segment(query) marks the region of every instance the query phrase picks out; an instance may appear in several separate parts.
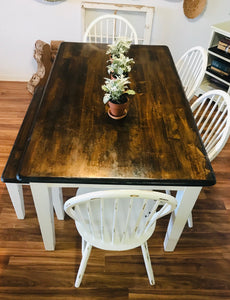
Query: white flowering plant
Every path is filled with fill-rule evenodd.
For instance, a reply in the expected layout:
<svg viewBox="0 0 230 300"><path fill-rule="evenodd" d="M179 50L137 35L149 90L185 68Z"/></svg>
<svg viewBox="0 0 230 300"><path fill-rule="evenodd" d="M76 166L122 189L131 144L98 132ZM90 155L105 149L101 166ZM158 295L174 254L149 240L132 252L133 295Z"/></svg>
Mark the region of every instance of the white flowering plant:
<svg viewBox="0 0 230 300"><path fill-rule="evenodd" d="M113 43L109 45L108 44L108 49L106 53L107 54L108 54L114 59L116 57L120 57L121 54L123 54L127 53L129 49L132 42L133 41L125 39L119 38L121 39L118 39Z"/></svg>
<svg viewBox="0 0 230 300"><path fill-rule="evenodd" d="M128 85L130 82L128 77L124 77L122 74L121 76L114 79L105 78L105 83L106 84L102 85L102 90L105 91L105 96L104 94L103 101L105 105L110 100L112 103L119 104L127 102L127 95L134 95L135 91L131 89L129 89Z"/></svg>
<svg viewBox="0 0 230 300"><path fill-rule="evenodd" d="M107 66L108 72L108 73L113 75L113 77L121 76L122 74L127 77L129 72L131 71L131 65L135 63L133 59L128 57L123 54L121 54L120 57L114 57L110 65Z"/></svg>

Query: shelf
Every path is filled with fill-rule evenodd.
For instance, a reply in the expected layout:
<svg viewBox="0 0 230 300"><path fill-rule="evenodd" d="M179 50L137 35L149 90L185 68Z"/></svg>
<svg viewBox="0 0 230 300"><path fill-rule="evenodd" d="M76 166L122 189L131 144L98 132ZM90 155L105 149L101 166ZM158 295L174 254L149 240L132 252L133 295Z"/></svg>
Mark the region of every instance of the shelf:
<svg viewBox="0 0 230 300"><path fill-rule="evenodd" d="M213 25L211 27L213 31L220 34L225 36L230 37L230 21L226 21L228 22L224 22Z"/></svg>
<svg viewBox="0 0 230 300"><path fill-rule="evenodd" d="M196 92L198 94L206 92L213 89L220 89L225 91L230 94L230 76L223 75L211 69L210 68L211 64L215 65L213 60L219 61L219 68L223 63L226 67L230 67L230 53L226 53L226 52L222 50L217 48L220 41L226 38L230 39L230 21L221 23L211 26L212 32L208 50L207 53L207 68L203 79L201 84L199 88Z"/></svg>
<svg viewBox="0 0 230 300"><path fill-rule="evenodd" d="M213 47L212 47L208 49L208 52L213 55L219 57L221 59L223 59L230 63L230 53L226 53L223 51L217 48L217 46Z"/></svg>
<svg viewBox="0 0 230 300"><path fill-rule="evenodd" d="M223 80L224 81L226 81L230 86L230 75L228 76L220 74L219 72L212 69L211 70L211 66L210 64L207 68L207 71L212 74L217 76L219 78Z"/></svg>
<svg viewBox="0 0 230 300"><path fill-rule="evenodd" d="M228 86L230 86L230 77L222 76L219 74L218 74L212 70L208 67L206 71L206 75L207 74L212 77L216 79L222 83Z"/></svg>

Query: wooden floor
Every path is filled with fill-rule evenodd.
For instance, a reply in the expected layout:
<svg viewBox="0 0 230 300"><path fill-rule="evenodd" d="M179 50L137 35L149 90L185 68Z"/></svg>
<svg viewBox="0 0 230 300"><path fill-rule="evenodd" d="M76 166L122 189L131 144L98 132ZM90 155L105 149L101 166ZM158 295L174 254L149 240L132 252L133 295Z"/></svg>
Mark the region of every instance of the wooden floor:
<svg viewBox="0 0 230 300"><path fill-rule="evenodd" d="M0 182L0 299L4 300L27 299L55 299L59 300L80 299L142 299L184 299L188 300L221 299L230 299L230 141L218 157L213 163L213 167L216 173L217 181L216 186L204 188L194 209L194 226L192 230L186 227L174 252L166 254L163 250L163 240L169 217L159 220L154 235L149 241L149 248L156 281L156 286L150 286L147 277L140 249L124 252L105 252L97 249L93 249L80 289L74 289L75 277L81 257L81 241L74 227L73 221L67 218L63 221L55 220L57 242L55 251L45 251L43 245L29 187L24 187L26 217L23 221L17 219L10 201L5 185ZM21 123L30 100L31 96L26 90L26 83L6 82L0 82L0 174L2 172ZM75 193L75 189L64 189L65 200Z"/></svg>

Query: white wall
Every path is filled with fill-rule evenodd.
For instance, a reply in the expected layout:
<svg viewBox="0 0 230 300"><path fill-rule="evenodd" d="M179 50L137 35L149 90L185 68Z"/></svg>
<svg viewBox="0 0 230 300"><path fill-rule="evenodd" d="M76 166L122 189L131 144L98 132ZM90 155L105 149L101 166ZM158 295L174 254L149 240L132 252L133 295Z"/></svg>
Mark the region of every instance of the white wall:
<svg viewBox="0 0 230 300"><path fill-rule="evenodd" d="M48 43L52 40L81 41L81 0L65 0L57 2L47 2L44 0L0 0L0 80L29 80L32 74L36 72L37 67L36 62L33 57L34 44L36 40L40 39ZM169 46L175 60L177 60L184 51L191 47L199 44L204 47L207 47L210 39L210 25L230 20L230 0L207 0L207 6L204 12L200 16L195 19L191 20L185 17L183 13L183 0L129 0L125 1L105 0L91 0L91 2L106 2L111 3L142 4L155 6L155 14L153 23L152 44L165 44Z"/></svg>

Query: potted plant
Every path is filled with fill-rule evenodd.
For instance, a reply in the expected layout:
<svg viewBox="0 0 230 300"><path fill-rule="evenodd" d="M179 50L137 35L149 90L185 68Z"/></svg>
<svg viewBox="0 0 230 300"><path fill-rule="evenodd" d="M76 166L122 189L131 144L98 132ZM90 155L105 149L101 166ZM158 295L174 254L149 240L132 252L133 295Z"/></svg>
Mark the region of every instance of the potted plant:
<svg viewBox="0 0 230 300"><path fill-rule="evenodd" d="M123 54L127 53L130 47L132 41L124 39L117 39L113 44L109 45L108 44L108 49L106 53L107 54L109 54L112 60L116 57L120 57L121 54Z"/></svg>
<svg viewBox="0 0 230 300"><path fill-rule="evenodd" d="M112 78L115 78L122 75L122 74L126 77L128 77L128 74L131 70L131 65L135 63L134 62L133 58L130 58L124 55L125 54L120 54L120 56L118 57L114 57L110 65L107 66L108 72L110 74Z"/></svg>
<svg viewBox="0 0 230 300"><path fill-rule="evenodd" d="M104 94L103 100L104 104L109 104L109 110L108 112L109 116L115 119L120 119L126 116L127 112L127 109L128 95L134 95L135 91L131 89L129 89L128 85L130 82L128 77L124 77L123 73L121 76L114 79L105 78L105 84L101 86L104 92L105 90L105 96Z"/></svg>

